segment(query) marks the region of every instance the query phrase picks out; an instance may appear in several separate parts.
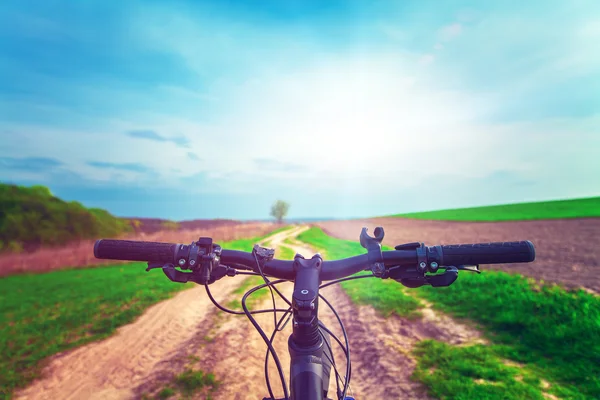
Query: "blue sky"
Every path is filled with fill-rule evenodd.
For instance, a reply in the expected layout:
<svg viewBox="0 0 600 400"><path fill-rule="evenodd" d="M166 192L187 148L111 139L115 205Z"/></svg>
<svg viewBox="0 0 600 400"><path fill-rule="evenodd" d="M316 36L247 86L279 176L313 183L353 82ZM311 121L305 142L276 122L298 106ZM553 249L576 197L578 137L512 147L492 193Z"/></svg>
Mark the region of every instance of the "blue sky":
<svg viewBox="0 0 600 400"><path fill-rule="evenodd" d="M2 1L0 13L0 181L47 185L59 197L106 209L117 215L180 219L225 217L242 219L267 218L271 202L281 197L291 203L290 217L356 217L454 207L600 195L600 4L596 1L325 1L123 1Z"/></svg>

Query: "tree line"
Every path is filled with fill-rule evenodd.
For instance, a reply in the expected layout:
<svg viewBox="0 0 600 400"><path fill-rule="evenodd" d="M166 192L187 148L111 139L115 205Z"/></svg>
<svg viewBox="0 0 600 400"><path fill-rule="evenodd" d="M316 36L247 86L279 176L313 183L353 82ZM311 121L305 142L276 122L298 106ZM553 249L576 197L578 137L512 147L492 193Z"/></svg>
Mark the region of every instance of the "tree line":
<svg viewBox="0 0 600 400"><path fill-rule="evenodd" d="M81 203L74 201L67 202L54 196L47 187L38 185L27 187L0 183L0 250L17 251L45 246L62 245L75 240L116 236L132 229L131 225L126 221L112 215L105 210L96 208L86 208Z"/></svg>

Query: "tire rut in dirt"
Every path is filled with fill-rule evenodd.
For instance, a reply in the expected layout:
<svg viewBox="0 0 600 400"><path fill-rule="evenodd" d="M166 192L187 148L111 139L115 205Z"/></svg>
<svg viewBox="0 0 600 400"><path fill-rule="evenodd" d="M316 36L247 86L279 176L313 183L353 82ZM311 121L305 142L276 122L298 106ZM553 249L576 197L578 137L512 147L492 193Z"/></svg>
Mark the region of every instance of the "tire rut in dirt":
<svg viewBox="0 0 600 400"><path fill-rule="evenodd" d="M263 339L244 315L221 314L217 316L213 331L206 333L210 338L198 336L189 347L196 349L194 354L198 359L197 364L203 370L212 372L221 383L220 387L213 395L213 399L230 399L237 400L250 399L254 400L269 396L265 385L264 362L267 347ZM287 339L290 331L286 329L275 337L274 344L287 380L289 368L289 356L287 352ZM270 357L269 376L275 397L283 397L281 382L272 357ZM269 313L255 315L256 320L270 338L273 325L273 316ZM293 288L292 283L286 283L278 286L280 290L287 295L291 295ZM272 303L270 298L251 309L272 308ZM285 308L282 301L278 303L278 308ZM278 317L284 314L278 312Z"/></svg>
<svg viewBox="0 0 600 400"><path fill-rule="evenodd" d="M410 399L428 399L425 388L419 383L411 381L410 377L415 366L415 360L408 354L415 340L410 329L400 329L394 330L398 324L378 316L372 308L354 304L339 285L333 285L322 290L322 294L335 308L345 326L350 344L352 370L351 389L356 398L363 399L379 398ZM331 312L323 310L320 314L321 319L329 329L335 332L343 340L337 320Z"/></svg>

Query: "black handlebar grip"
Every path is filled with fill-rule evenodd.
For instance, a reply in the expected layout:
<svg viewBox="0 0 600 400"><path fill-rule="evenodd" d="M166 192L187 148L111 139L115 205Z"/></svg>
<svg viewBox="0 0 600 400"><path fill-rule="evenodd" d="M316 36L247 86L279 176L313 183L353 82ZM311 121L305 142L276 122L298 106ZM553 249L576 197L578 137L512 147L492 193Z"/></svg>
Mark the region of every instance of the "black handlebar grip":
<svg viewBox="0 0 600 400"><path fill-rule="evenodd" d="M519 242L503 242L451 245L444 245L440 246L442 251L440 264L448 266L490 264L513 263L521 263L535 261L535 249L532 241L521 241Z"/></svg>
<svg viewBox="0 0 600 400"><path fill-rule="evenodd" d="M97 241L94 246L94 257L102 259L127 260L134 261L158 262L175 263L176 248L180 245L173 243L147 242L142 241L102 239Z"/></svg>

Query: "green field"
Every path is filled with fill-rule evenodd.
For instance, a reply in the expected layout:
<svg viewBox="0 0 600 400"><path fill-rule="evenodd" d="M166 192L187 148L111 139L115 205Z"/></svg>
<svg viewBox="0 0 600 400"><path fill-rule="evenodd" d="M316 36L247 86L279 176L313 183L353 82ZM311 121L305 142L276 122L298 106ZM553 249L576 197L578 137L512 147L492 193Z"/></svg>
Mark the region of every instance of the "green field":
<svg viewBox="0 0 600 400"><path fill-rule="evenodd" d="M146 263L130 263L122 265L62 270L41 274L14 275L0 279L0 376L0 399L10 398L15 388L24 386L39 375L40 361L51 355L109 336L120 326L131 322L149 306L170 297L176 292L192 286L194 284L177 284L170 281L159 271L145 272ZM222 243L225 248L251 251L253 244L262 241L263 237Z"/></svg>
<svg viewBox="0 0 600 400"><path fill-rule="evenodd" d="M600 217L600 197L594 197L580 199L525 203L500 205L469 208L442 210L391 215L390 217L398 217L429 220L470 221L504 221L578 218Z"/></svg>
<svg viewBox="0 0 600 400"><path fill-rule="evenodd" d="M461 273L459 278L452 286L445 288L424 287L416 289L408 289L398 284L372 279L357 280L341 284L357 303L368 303L385 314L407 314L396 307L408 307L414 317L419 309L419 298L428 300L437 309L453 316L475 322L491 342L489 346L480 345L457 347L434 341L422 341L415 350L418 363L414 377L428 386L431 394L439 398L482 398L491 399L514 398L543 398L545 392L565 398L600 398L600 299L583 291L571 292L557 286L545 286L524 277L500 272L487 271L480 275ZM312 228L297 237L334 259L347 257L365 252L359 243L329 237L318 228ZM505 360L521 363L522 367L507 366ZM403 305L406 297L415 300L416 304ZM349 291L347 283L355 285ZM379 285L387 285L385 290Z"/></svg>

